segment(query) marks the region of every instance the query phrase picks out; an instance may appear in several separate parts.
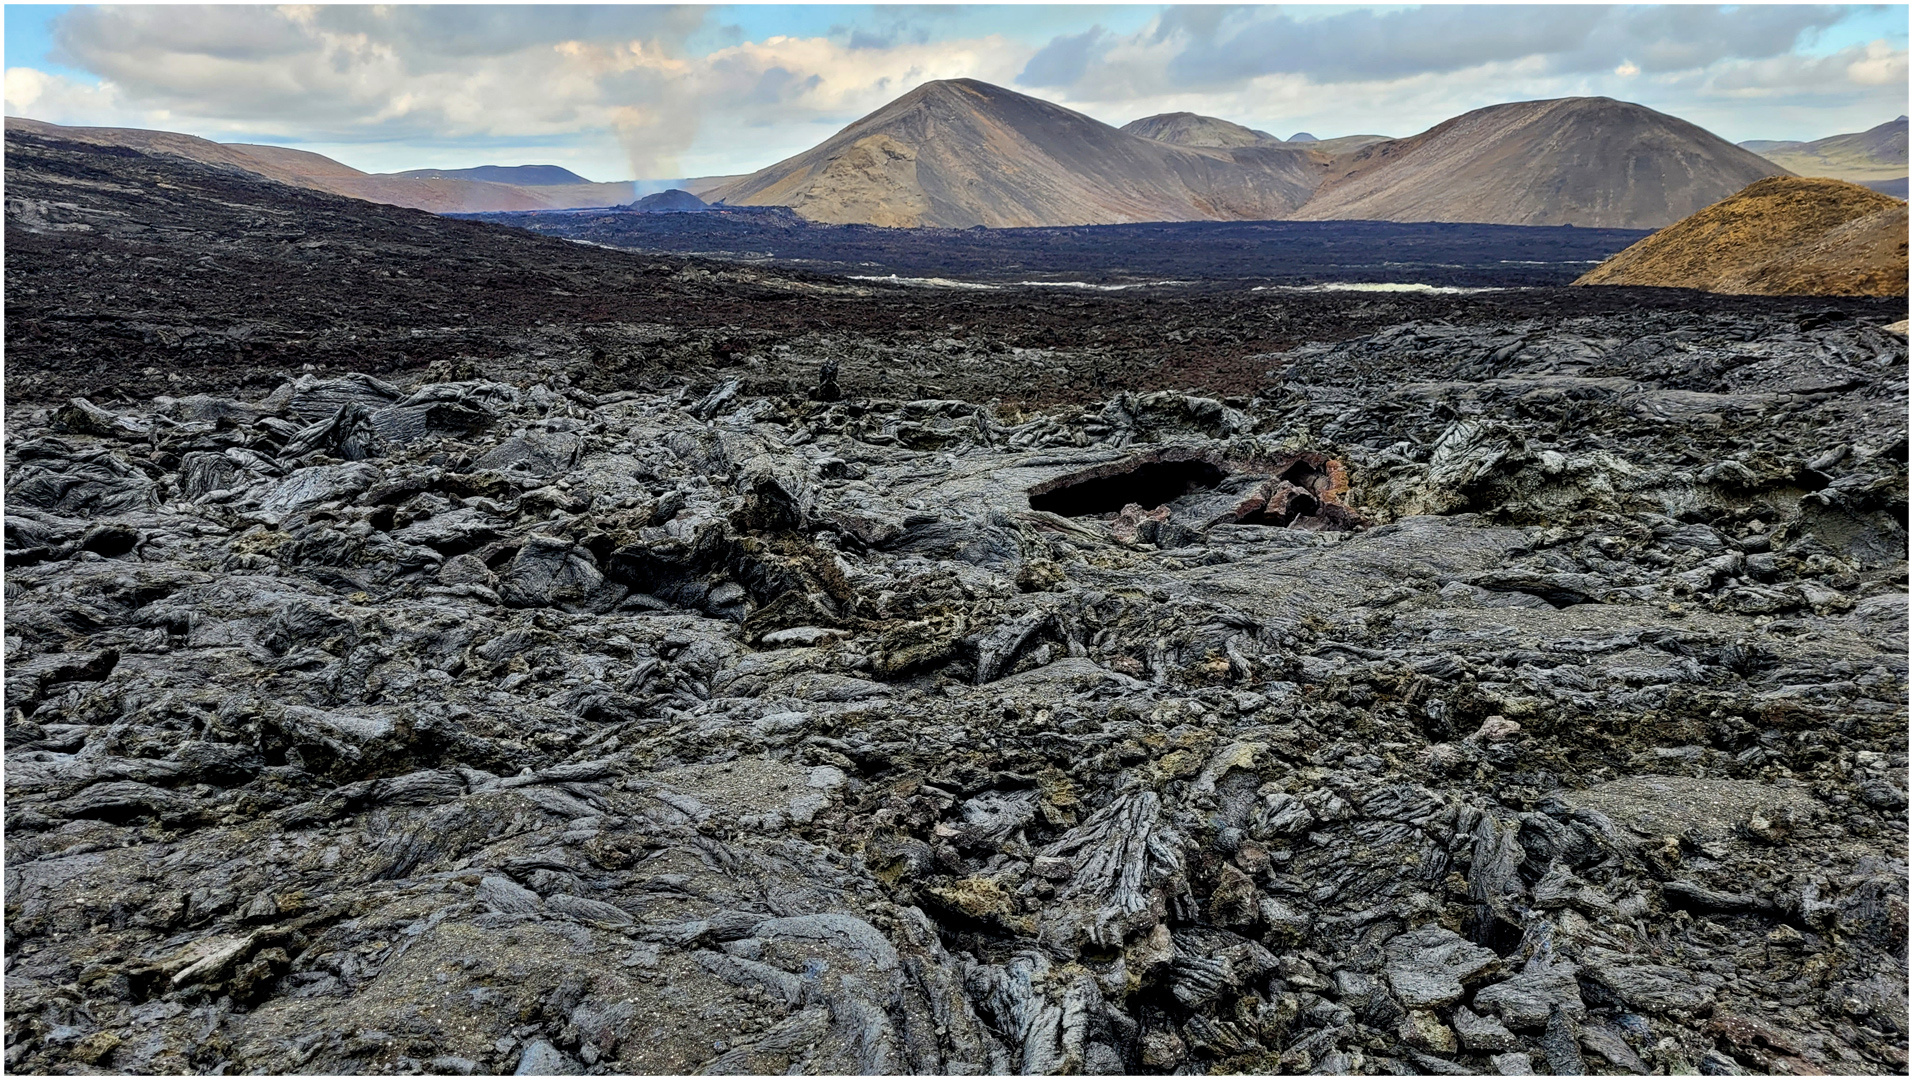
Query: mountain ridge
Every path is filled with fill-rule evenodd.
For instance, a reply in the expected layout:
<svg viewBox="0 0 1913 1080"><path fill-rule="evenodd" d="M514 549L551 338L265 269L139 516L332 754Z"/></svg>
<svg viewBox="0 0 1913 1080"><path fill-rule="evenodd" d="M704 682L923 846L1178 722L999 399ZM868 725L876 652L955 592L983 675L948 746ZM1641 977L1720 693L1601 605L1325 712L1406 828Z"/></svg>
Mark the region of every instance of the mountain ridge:
<svg viewBox="0 0 1913 1080"><path fill-rule="evenodd" d="M526 187L546 187L590 184L594 183L568 169L555 165L540 164L511 166L487 165L455 169L413 169L387 175L411 179L457 179L510 184Z"/></svg>
<svg viewBox="0 0 1913 1080"><path fill-rule="evenodd" d="M1326 155L1283 146L1180 147L1138 137L1062 106L967 78L926 83L846 127L817 146L701 196L736 205L788 205L804 216L820 222L949 227L1105 224L1139 221L1286 217L1305 201L1329 166Z"/></svg>
<svg viewBox="0 0 1913 1080"><path fill-rule="evenodd" d="M1800 175L1832 178L1859 183L1899 179L1908 176L1908 117L1902 116L1861 132L1839 134L1810 141L1753 140L1737 144Z"/></svg>
<svg viewBox="0 0 1913 1080"><path fill-rule="evenodd" d="M1388 141L1388 137L1377 135L1355 135L1320 139L1306 132L1297 132L1286 141L1266 131L1254 129L1223 119L1190 112L1172 112L1144 117L1122 126L1119 130L1156 141L1188 147L1229 148L1255 146L1279 146L1295 149L1305 149L1333 156L1346 153L1376 142Z"/></svg>
<svg viewBox="0 0 1913 1080"><path fill-rule="evenodd" d="M973 79L925 82L804 151L746 175L672 182L705 202L745 206L786 206L812 222L902 227L1057 226L1188 220L1381 220L1654 229L1671 224L1767 175L1792 175L1781 166L1686 121L1634 104L1597 96L1505 103L1462 114L1406 139L1359 135L1297 144L1221 119L1188 112L1156 114L1118 128L1063 106ZM308 151L249 144L224 144L169 132L63 126L10 117L7 126L73 140L117 145L241 169L296 186L441 213L565 209L629 204L649 183L592 184L557 166L495 166L371 175ZM1855 139L1878 141L1888 126L1820 142L1836 150ZM1897 152L1905 156L1902 118Z"/></svg>
<svg viewBox="0 0 1913 1080"><path fill-rule="evenodd" d="M1104 224L1132 221L1266 218L1458 222L1651 229L1668 225L1763 178L1786 170L1687 121L1632 103L1597 96L1508 103L1471 111L1401 140L1359 136L1302 145L1284 143L1253 129L1193 113L1158 114L1117 129L1061 106L971 79L926 83L807 150L702 196L739 205L784 205L817 222L947 227ZM1181 145L1184 139L1247 145Z"/></svg>
<svg viewBox="0 0 1913 1080"><path fill-rule="evenodd" d="M1280 144L1283 140L1269 133L1217 118L1189 112L1171 112L1141 118L1124 125L1118 130L1140 137L1181 146L1235 147Z"/></svg>
<svg viewBox="0 0 1913 1080"><path fill-rule="evenodd" d="M1337 159L1338 168L1298 215L1316 220L1469 221L1510 224L1653 228L1669 225L1763 177L1787 171L1690 123L1639 105L1603 97L1573 97L1487 106L1445 121L1417 135L1370 145Z"/></svg>
<svg viewBox="0 0 1913 1080"><path fill-rule="evenodd" d="M5 118L6 129L99 146L114 146L243 170L292 186L439 213L558 209L614 205L632 201L631 183L513 184L459 177L452 174L468 170L420 170L396 174L367 173L313 152L263 144L223 143L179 133L145 129L69 126L10 116ZM530 166L534 169L557 168L552 166Z"/></svg>

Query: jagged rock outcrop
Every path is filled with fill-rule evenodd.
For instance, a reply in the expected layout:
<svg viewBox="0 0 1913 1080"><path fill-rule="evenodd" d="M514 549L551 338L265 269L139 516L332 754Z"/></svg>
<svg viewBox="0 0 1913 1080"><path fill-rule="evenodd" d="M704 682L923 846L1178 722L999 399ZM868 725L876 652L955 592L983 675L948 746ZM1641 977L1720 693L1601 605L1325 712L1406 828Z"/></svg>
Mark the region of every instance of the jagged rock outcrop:
<svg viewBox="0 0 1913 1080"><path fill-rule="evenodd" d="M7 1063L13 1072L1158 1072L1892 1071L1904 1056L1906 485L1905 340L1862 321L1657 316L1485 329L1423 324L1270 357L1281 384L1238 404L1164 390L1015 416L957 400L760 398L727 381L708 394L584 393L555 371L537 382L416 383L308 374L252 402L215 396L13 410L7 430Z"/></svg>

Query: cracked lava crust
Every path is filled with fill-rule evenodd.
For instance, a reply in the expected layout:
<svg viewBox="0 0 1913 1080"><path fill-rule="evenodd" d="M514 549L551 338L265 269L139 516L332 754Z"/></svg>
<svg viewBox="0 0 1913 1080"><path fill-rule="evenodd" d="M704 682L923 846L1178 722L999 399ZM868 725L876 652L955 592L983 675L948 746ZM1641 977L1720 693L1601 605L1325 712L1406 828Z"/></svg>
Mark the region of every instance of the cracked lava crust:
<svg viewBox="0 0 1913 1080"><path fill-rule="evenodd" d="M469 331L434 313L417 355L342 342L375 315L340 298L408 258L502 259L554 290L657 260L301 193L254 212L268 184L159 161L9 139L6 582L6 1066L13 1072L638 1073L1713 1073L1906 1071L1906 345L1887 306L1541 295L1480 301L1164 298L1180 316L1365 309L1352 325L1206 352L1187 372L1082 336L1018 345L1017 302L827 293L828 279L681 261L591 303L676 305L677 337L575 306L521 318L498 284L471 284ZM215 264L319 267L197 327L221 348L165 369L169 314L125 315L141 292ZM378 292L421 313L456 282ZM936 323L914 339L880 324L890 303ZM1057 314L1151 321L1130 298ZM824 294L833 328L805 331L788 315ZM316 367L248 383L282 355ZM1101 368L1149 383L1094 387Z"/></svg>

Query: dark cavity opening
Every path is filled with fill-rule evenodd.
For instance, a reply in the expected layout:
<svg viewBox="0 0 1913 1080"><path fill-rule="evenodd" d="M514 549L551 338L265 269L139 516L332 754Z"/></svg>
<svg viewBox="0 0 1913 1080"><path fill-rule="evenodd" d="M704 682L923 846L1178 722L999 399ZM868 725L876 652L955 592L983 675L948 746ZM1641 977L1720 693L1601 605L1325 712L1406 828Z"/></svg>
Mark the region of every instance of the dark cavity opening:
<svg viewBox="0 0 1913 1080"><path fill-rule="evenodd" d="M1502 957L1512 956L1525 936L1522 929L1496 914L1487 905L1477 905L1463 920L1463 929L1466 936L1477 944L1489 948Z"/></svg>
<svg viewBox="0 0 1913 1080"><path fill-rule="evenodd" d="M1302 518L1312 517L1318 514L1321 508L1319 502L1311 495L1293 491L1284 491L1260 510L1241 519L1239 524L1249 524L1287 527Z"/></svg>
<svg viewBox="0 0 1913 1080"><path fill-rule="evenodd" d="M1135 503L1146 509L1153 509L1195 491L1215 488L1226 475L1222 468L1204 461L1149 461L1115 474L1092 476L1029 497L1030 508L1069 517L1119 513L1128 504Z"/></svg>
<svg viewBox="0 0 1913 1080"><path fill-rule="evenodd" d="M1327 473L1314 467L1307 460L1297 460L1279 476L1280 480L1286 481L1298 487L1318 493L1328 487L1330 479Z"/></svg>

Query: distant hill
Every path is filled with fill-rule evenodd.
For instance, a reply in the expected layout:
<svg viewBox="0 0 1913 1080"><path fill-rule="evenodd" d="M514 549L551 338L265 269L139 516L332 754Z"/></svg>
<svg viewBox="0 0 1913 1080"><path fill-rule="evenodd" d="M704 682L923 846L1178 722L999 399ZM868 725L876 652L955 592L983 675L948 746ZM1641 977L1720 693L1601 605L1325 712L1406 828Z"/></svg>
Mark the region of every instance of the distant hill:
<svg viewBox="0 0 1913 1080"><path fill-rule="evenodd" d="M1377 142L1388 141L1388 137L1377 135L1354 135L1322 140L1306 132L1299 132L1285 141L1268 133L1216 118L1187 112L1154 115L1131 122L1119 130L1138 136L1182 146L1216 147L1284 146L1294 149L1305 149L1331 155L1343 154Z"/></svg>
<svg viewBox="0 0 1913 1080"><path fill-rule="evenodd" d="M709 209L708 204L688 191L676 188L647 195L631 204L632 208L644 212L694 212Z"/></svg>
<svg viewBox="0 0 1913 1080"><path fill-rule="evenodd" d="M1390 137L1379 135L1354 135L1322 139L1316 139L1308 142L1308 148L1333 155L1342 155L1372 144L1391 141ZM1299 141L1291 139L1291 144Z"/></svg>
<svg viewBox="0 0 1913 1080"><path fill-rule="evenodd" d="M1058 105L968 79L925 83L810 150L700 196L735 205L787 205L812 221L900 226L993 227L1116 223L1138 221L1292 217L1327 172L1329 158L1309 150L1282 146L1184 147L1141 138Z"/></svg>
<svg viewBox="0 0 1913 1080"><path fill-rule="evenodd" d="M618 205L631 201L631 183L594 184L581 182L552 185L493 182L450 175L369 174L311 152L267 145L219 143L183 134L140 129L72 127L7 116L6 128L84 144L121 147L243 170L286 184L380 203L409 207L438 213L552 209Z"/></svg>
<svg viewBox="0 0 1913 1080"><path fill-rule="evenodd" d="M431 179L456 179L539 187L573 185L587 185L593 183L567 169L553 165L532 165L510 166L487 165L467 168L446 170L432 169L411 170L388 175L406 178Z"/></svg>
<svg viewBox="0 0 1913 1080"><path fill-rule="evenodd" d="M1739 145L1799 175L1831 178L1860 182L1902 179L1908 175L1908 118L1904 115L1863 132L1837 135L1808 142L1753 140Z"/></svg>
<svg viewBox="0 0 1913 1080"><path fill-rule="evenodd" d="M1776 177L1758 181L1740 192L1630 246L1578 280L1575 284L1686 287L1710 292L1773 295L1844 295L1905 296L1908 282L1908 204L1848 182L1822 178Z"/></svg>
<svg viewBox="0 0 1913 1080"><path fill-rule="evenodd" d="M1155 115L1136 120L1123 126L1120 130L1136 136L1184 146L1235 147L1279 144L1282 140L1266 132L1252 129L1228 121L1187 112L1176 112Z"/></svg>
<svg viewBox="0 0 1913 1080"><path fill-rule="evenodd" d="M213 165L223 165L248 171L282 182L315 188L316 184L300 182L309 179L347 180L368 175L318 154L286 148L244 144L222 144L188 135L156 130L62 126L19 117L6 117L5 126L8 131L23 131L85 144L124 147L151 154L164 154Z"/></svg>
<svg viewBox="0 0 1913 1080"><path fill-rule="evenodd" d="M1408 221L1462 221L1620 228L1656 228L1671 224L1782 168L1693 124L1635 104L1598 97L1512 103L1475 110L1408 138L1378 142L1337 158L1337 171L1297 216L1301 218Z"/></svg>

